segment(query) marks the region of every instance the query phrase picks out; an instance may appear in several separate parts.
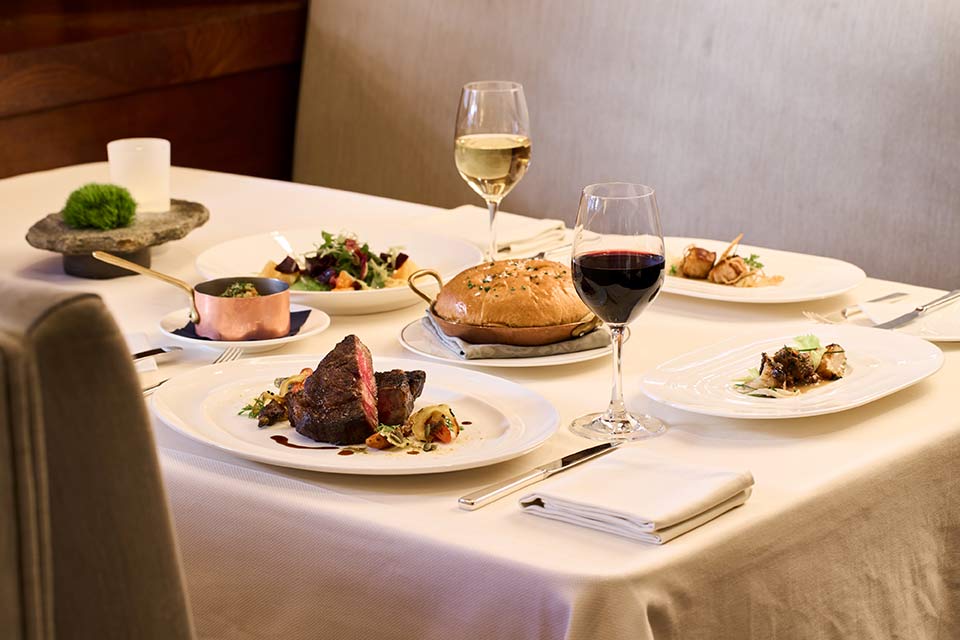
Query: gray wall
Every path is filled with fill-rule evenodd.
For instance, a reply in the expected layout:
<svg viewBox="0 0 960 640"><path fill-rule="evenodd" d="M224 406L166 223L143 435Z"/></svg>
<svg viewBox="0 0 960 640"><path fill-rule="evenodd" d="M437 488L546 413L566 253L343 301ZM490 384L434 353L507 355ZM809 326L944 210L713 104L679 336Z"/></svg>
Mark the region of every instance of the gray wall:
<svg viewBox="0 0 960 640"><path fill-rule="evenodd" d="M746 231L744 242L839 257L859 264L872 276L952 288L960 282L960 77L960 3L954 0L724 1L659 0L596 2L529 0L421 1L313 0L308 28L295 158L295 180L449 207L480 200L462 183L453 165L452 134L460 85L474 79L512 79L524 83L531 114L533 157L530 172L503 204L506 211L574 220L580 188L587 183L617 179L643 182L657 187L666 233L724 239Z"/></svg>

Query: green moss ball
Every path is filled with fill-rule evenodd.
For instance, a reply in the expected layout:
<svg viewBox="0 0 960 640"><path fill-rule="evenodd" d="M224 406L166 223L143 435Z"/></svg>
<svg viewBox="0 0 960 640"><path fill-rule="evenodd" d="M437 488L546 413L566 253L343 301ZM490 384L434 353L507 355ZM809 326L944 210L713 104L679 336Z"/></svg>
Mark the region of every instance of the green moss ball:
<svg viewBox="0 0 960 640"><path fill-rule="evenodd" d="M70 194L62 212L64 222L74 228L95 228L105 230L128 226L135 218L136 203L127 189L116 185L91 183L77 189Z"/></svg>

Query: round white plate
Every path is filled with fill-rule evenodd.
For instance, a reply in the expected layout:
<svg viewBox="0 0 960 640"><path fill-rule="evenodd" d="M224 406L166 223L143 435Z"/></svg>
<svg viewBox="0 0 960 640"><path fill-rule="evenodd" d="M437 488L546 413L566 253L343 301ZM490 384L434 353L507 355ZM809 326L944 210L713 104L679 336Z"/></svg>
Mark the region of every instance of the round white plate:
<svg viewBox="0 0 960 640"><path fill-rule="evenodd" d="M401 345L409 351L430 359L464 366L513 368L555 366L586 361L607 356L613 351L611 346L573 353L537 357L515 358L477 359L468 360L460 358L434 340L423 326L420 318L404 326L398 337Z"/></svg>
<svg viewBox="0 0 960 640"><path fill-rule="evenodd" d="M189 346L203 347L221 350L233 347L241 348L248 353L266 352L320 333L328 328L331 321L329 316L321 310L297 304L291 304L291 312L302 311L310 311L308 318L297 334L280 338L259 340L233 341L219 341L191 338L178 335L172 332L185 326L189 319L189 308L186 307L169 313L160 320L159 327L162 333L173 340Z"/></svg>
<svg viewBox="0 0 960 640"><path fill-rule="evenodd" d="M943 364L944 356L938 347L922 339L889 331L846 325L828 325L790 324L758 336L747 336L719 342L665 362L643 376L640 389L649 397L669 406L701 414L741 419L778 419L814 416L842 411L866 404L912 385L937 372ZM808 333L816 335L822 344L837 343L843 347L847 356L847 375L840 380L825 382L796 396L785 398L759 398L738 393L732 381L759 365L762 352L772 352L793 342L794 337Z"/></svg>
<svg viewBox="0 0 960 640"><path fill-rule="evenodd" d="M512 382L474 371L419 361L391 358L373 358L376 370L405 369L423 369L427 375L424 391L416 404L417 408L436 403L448 403L462 422L468 422L460 436L449 445L441 445L434 451L411 455L403 451L380 451L342 456L335 450L302 450L285 447L271 440L271 436L284 435L293 443L309 446L322 445L296 433L287 423L260 429L254 419L237 415L239 409L262 391L271 388L275 378L295 373L306 367L316 367L323 356L290 355L254 358L206 366L173 378L160 387L152 396L152 409L163 422L186 436L244 458L275 465L334 473L377 475L400 475L446 472L489 465L519 456L536 448L557 430L560 418L553 406L543 397Z"/></svg>
<svg viewBox="0 0 960 640"><path fill-rule="evenodd" d="M363 226L362 221L357 221L348 231L353 233L374 252L385 252L391 247L398 246L421 268L429 268L438 271L445 281L467 268L478 264L482 259L482 253L473 245L462 240L443 236L415 232L403 227L388 227L381 225ZM197 257L195 267L207 279L258 274L269 260L280 261L287 255L269 232L231 240L211 247ZM349 315L373 313L411 306L421 300L407 286L391 288L351 291L308 292L291 289L292 299L323 310L333 315ZM313 250L316 244L322 242L321 231L340 232L338 228L319 228L280 230L281 234L290 242L295 252L301 253ZM432 278L423 278L419 283L425 291L435 293L438 287Z"/></svg>
<svg viewBox="0 0 960 640"><path fill-rule="evenodd" d="M664 292L704 299L745 303L773 304L817 300L839 295L856 287L866 278L864 271L853 264L836 259L751 246L741 244L736 254L746 257L756 253L767 275L782 275L785 279L778 285L750 288L745 288L716 284L706 281L667 275L663 289ZM682 258L685 248L691 244L717 252L718 258L730 242L691 238L669 237L665 241L668 267Z"/></svg>

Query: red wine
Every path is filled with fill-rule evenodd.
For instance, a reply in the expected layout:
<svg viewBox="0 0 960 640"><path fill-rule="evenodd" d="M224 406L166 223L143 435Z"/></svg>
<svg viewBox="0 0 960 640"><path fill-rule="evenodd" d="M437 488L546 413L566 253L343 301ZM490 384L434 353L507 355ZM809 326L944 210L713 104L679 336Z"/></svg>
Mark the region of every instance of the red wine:
<svg viewBox="0 0 960 640"><path fill-rule="evenodd" d="M662 255L633 251L616 250L587 253L574 257L572 265L573 281L581 299L601 319L610 324L625 324L636 318L657 295L663 283L665 260Z"/></svg>

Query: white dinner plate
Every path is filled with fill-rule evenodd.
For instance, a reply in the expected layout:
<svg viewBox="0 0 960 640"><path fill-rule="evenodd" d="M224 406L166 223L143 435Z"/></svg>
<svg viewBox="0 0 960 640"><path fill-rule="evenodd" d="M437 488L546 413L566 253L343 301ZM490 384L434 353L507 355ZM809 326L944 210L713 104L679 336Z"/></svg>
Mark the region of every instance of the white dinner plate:
<svg viewBox="0 0 960 640"><path fill-rule="evenodd" d="M787 303L822 299L838 295L850 290L862 283L866 276L863 270L853 264L836 259L764 248L740 244L737 254L747 258L750 254L757 254L766 274L771 276L780 275L784 277L784 281L777 285L750 288L716 284L707 281L667 275L663 291L669 293L704 299L744 303ZM691 238L669 237L665 239L668 269L682 258L685 248L691 244L716 252L718 258L730 242Z"/></svg>
<svg viewBox="0 0 960 640"><path fill-rule="evenodd" d="M272 339L235 341L220 341L192 338L178 335L172 332L185 326L189 320L190 309L186 307L169 313L160 320L159 327L162 333L173 340L189 346L202 347L221 350L234 347L243 349L247 353L266 352L283 346L318 334L327 329L331 321L329 316L321 310L297 304L291 304L291 312L310 311L309 317L296 335Z"/></svg>
<svg viewBox="0 0 960 640"><path fill-rule="evenodd" d="M467 268L478 264L482 259L482 253L474 245L462 240L445 236L415 232L403 227L389 227L381 224L365 226L363 220L356 220L349 229L331 228L318 228L283 230L279 231L291 244L295 252L302 253L312 251L316 244L323 241L321 231L354 233L361 243L367 243L372 252L385 252L391 247L400 247L418 267L432 269L439 272L445 281ZM223 242L208 249L197 257L195 267L207 279L258 274L268 261L280 262L287 254L269 232ZM407 286L380 289L316 292L291 290L292 299L323 310L333 315L351 315L372 313L403 308L421 301ZM423 278L419 283L424 290L435 293L439 287L432 278Z"/></svg>
<svg viewBox="0 0 960 640"><path fill-rule="evenodd" d="M401 345L409 351L433 360L464 366L514 368L555 366L586 361L607 356L612 352L612 345L580 352L537 357L514 358L462 359L435 341L423 326L420 318L404 326L398 337Z"/></svg>
<svg viewBox="0 0 960 640"><path fill-rule="evenodd" d="M651 398L672 407L706 415L748 419L781 419L813 416L843 411L863 405L908 387L937 372L943 364L943 354L938 347L922 339L889 331L846 325L789 324L760 335L741 337L723 341L667 361L643 375L641 390ZM733 380L759 365L762 352L772 353L784 345L792 344L795 337L804 334L815 334L823 345L837 343L845 349L848 364L845 378L823 383L796 396L784 398L763 398L744 395L735 389Z"/></svg>
<svg viewBox="0 0 960 640"><path fill-rule="evenodd" d="M343 456L336 450L307 450L291 449L272 440L272 436L283 435L292 443L308 446L322 445L296 433L287 423L260 429L254 419L238 415L238 410L263 391L272 388L274 379L296 373L305 367L316 367L323 356L288 355L247 359L206 366L173 378L161 386L152 396L152 408L160 420L186 436L244 458L275 465L333 473L379 475L400 475L446 472L489 465L519 456L536 448L557 430L560 418L553 406L543 397L510 381L464 369L405 359L373 358L376 370L426 370L426 384L415 408L437 403L448 403L465 426L460 436L448 445L441 445L434 451L411 455L401 451L379 451Z"/></svg>

